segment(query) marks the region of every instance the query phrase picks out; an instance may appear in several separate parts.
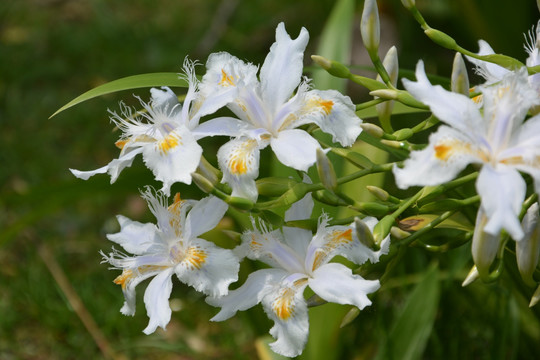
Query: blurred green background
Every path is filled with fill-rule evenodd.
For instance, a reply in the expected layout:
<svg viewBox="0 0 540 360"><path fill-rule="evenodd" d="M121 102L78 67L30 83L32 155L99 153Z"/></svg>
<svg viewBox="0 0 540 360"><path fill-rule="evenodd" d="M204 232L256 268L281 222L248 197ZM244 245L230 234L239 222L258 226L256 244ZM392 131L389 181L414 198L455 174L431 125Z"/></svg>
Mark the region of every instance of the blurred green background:
<svg viewBox="0 0 540 360"><path fill-rule="evenodd" d="M148 321L142 301L134 318L119 314L123 299L120 288L111 282L118 272L108 270L97 251L111 249L104 234L117 231L116 213L141 221L154 221L137 195L139 187L152 183L151 175L139 159L111 186L108 176L96 176L87 182L74 178L67 168L86 170L101 167L119 154L113 144L119 134L113 131L105 109L117 110L119 100L136 105L132 92L148 100L148 90L129 91L94 99L48 119L51 114L74 97L102 83L130 75L155 72L180 72L185 55L204 63L210 52L227 51L254 64L261 64L274 38L275 25L283 20L293 38L304 25L312 36L306 52L306 66L312 65L308 57L322 49L334 49L348 64L369 65L359 35L358 24L363 1L297 0L182 0L1 0L0 7L0 359L65 359L106 357L144 359L270 359L265 346L271 324L259 306L221 324L207 321L218 311L204 303L202 296L176 281L171 300L174 315L167 329L146 337L142 332ZM409 249L396 266L389 280L375 296L373 306L366 308L354 322L341 330L337 328L348 307L329 305L311 309L311 336L304 359L359 359L384 358L437 358L522 359L538 357L540 338L539 309L527 309L529 290L509 270L497 284L459 285L472 264L467 246L442 254L428 254L422 249ZM523 37L539 19L535 1L471 0L417 0L418 7L431 25L454 36L461 45L476 52L478 39L486 39L496 51L524 60ZM429 71L448 77L454 54L430 43L398 0L379 1L383 40L381 57L390 45L397 45L402 69L413 69L419 58L425 59ZM340 5L332 24L341 24L345 48L335 50L336 37L320 37L336 4ZM368 99L357 85L345 84L355 104ZM86 312L86 327L69 301L79 297ZM186 197L201 195L194 189L176 184L172 191L181 191ZM240 230L232 218L221 225L226 228ZM145 284L141 284L138 293L141 300ZM244 276L251 265L243 265ZM74 293L64 288L68 282Z"/></svg>

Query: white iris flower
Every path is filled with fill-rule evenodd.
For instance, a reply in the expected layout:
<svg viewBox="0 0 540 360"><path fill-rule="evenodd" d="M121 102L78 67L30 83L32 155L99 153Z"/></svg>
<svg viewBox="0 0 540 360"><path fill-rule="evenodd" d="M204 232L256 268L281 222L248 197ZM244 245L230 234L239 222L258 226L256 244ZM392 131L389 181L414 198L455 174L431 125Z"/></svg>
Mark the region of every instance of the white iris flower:
<svg viewBox="0 0 540 360"><path fill-rule="evenodd" d="M295 169L305 171L316 162L316 150L320 147L317 141L298 126L315 122L323 131L332 135L334 140L345 146L351 146L361 132L361 120L355 115L355 108L349 97L345 96L334 90L323 91L309 90L308 80L302 80L303 54L309 38L307 30L302 28L299 37L293 40L286 31L283 22L276 28L276 41L271 47L257 78L257 67L241 60L225 52L212 54L207 61L207 72L201 84L201 91L205 93L234 94L234 101L227 105L238 118L223 118L209 121L214 126L236 133L235 138L221 147L218 153L218 161L223 173L223 182L229 183L233 191L233 196L240 196L255 201L258 195L254 180L258 177L260 150L270 145L280 162Z"/></svg>
<svg viewBox="0 0 540 360"><path fill-rule="evenodd" d="M297 228L285 227L281 230L268 231L261 222L261 232L253 225L254 229L243 234L243 243L237 250L246 253L249 258L263 261L273 268L254 271L240 288L230 291L228 295L220 298L207 297L207 302L215 306L221 307L221 310L211 321L222 321L232 317L237 311L248 309L261 302L266 313L276 323L270 332L277 340L269 346L276 352L290 357L301 354L307 340L309 324L307 304L303 296L304 289L308 286L323 299L329 302L354 305L361 309L371 304L366 294L374 292L380 287L379 280L367 280L358 275L353 274L349 268L339 263L328 263L336 255L341 255L358 264L362 264L367 260L377 262L380 256L387 253L390 241L388 236L383 242L380 250L376 252L369 249L358 240L354 226L328 226L328 217L322 216L315 236L308 230ZM293 205L286 213L285 220L309 219L313 206L313 201L309 195ZM376 222L374 218L365 219L371 230Z"/></svg>
<svg viewBox="0 0 540 360"><path fill-rule="evenodd" d="M172 290L172 276L174 272L181 281L210 296L217 297L227 294L229 284L237 280L239 260L231 250L222 249L198 236L214 228L221 219L227 210L228 205L216 197L208 197L199 201L182 201L177 194L173 205L167 206L167 197L153 194L149 187L143 195L157 220L157 225L134 221L122 216L117 217L121 227L120 233L106 235L108 239L120 245L133 256L126 255L115 250L107 256L103 254L104 261L108 262L116 269L123 269L122 274L115 279L115 283L121 285L126 300L120 312L126 315L135 315L135 288L143 280L153 277L144 294L144 300L150 324L143 330L147 334L154 332L158 326L165 328L171 317L171 311L168 300Z"/></svg>
<svg viewBox="0 0 540 360"><path fill-rule="evenodd" d="M121 150L119 158L111 161L108 165L92 171L82 171L70 169L74 175L85 180L96 174L110 173L112 184L124 168L130 166L137 155L141 153L146 166L151 169L156 179L163 182L162 191L169 196L171 185L176 182L191 183L191 173L195 171L199 163L203 151L197 140L206 136L223 135L231 135L221 129L198 123L202 117L213 113L230 101L231 94L207 94L203 96L198 90L198 82L194 70L195 63L186 59L184 63L184 76L189 85L183 106L179 103L176 95L167 86L161 89L151 88L151 100L149 104L140 101L145 110L133 114L130 108L123 106L122 116L112 112L111 120L122 130L123 134L121 138L116 144Z"/></svg>
<svg viewBox="0 0 540 360"><path fill-rule="evenodd" d="M403 80L406 89L417 99L429 106L434 115L449 126L443 125L430 137L428 146L420 151L413 151L402 169L394 168L396 182L401 189L414 185L437 185L449 181L468 165L472 163L482 165L476 184L476 189L481 198L481 218L487 217L481 227L488 235L497 236L503 228L518 242L525 236L518 218L526 191L526 184L519 171L529 173L535 181L536 191L540 191L540 116L533 117L524 122L528 110L540 100L539 96L529 85L525 68L507 74L496 84L480 87L483 97L483 108L479 109L476 103L464 95L447 91L440 86L433 86L426 77L423 64L420 60L416 69L417 82Z"/></svg>

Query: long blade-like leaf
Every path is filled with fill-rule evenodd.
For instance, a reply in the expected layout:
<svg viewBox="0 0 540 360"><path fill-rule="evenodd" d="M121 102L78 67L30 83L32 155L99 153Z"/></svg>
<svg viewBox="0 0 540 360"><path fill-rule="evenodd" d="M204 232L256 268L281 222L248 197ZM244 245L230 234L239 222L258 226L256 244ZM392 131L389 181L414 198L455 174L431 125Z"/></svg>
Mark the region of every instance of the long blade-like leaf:
<svg viewBox="0 0 540 360"><path fill-rule="evenodd" d="M103 95L115 92L139 88L158 86L187 87L189 83L184 79L179 77L178 73L150 73L146 74L142 74L126 77L109 82L99 86L86 92L72 100L52 114L49 118L53 117L59 113L73 106L90 99Z"/></svg>

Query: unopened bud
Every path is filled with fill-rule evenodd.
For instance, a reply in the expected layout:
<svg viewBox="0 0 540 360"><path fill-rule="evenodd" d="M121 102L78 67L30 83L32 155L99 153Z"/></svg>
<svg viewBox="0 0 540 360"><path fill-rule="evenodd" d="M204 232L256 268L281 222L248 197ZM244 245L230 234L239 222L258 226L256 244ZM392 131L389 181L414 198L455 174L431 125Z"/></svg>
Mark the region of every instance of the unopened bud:
<svg viewBox="0 0 540 360"><path fill-rule="evenodd" d="M207 193L211 193L215 188L215 186L205 177L197 173L193 173L191 174L193 182L204 192Z"/></svg>
<svg viewBox="0 0 540 360"><path fill-rule="evenodd" d="M390 233L395 239L400 240L404 239L411 235L412 234L408 232L403 230L398 227L394 226L391 227Z"/></svg>
<svg viewBox="0 0 540 360"><path fill-rule="evenodd" d="M221 174L219 170L214 167L202 156L198 167L196 171L201 175L207 179L211 184L216 185L219 181L220 176L221 178Z"/></svg>
<svg viewBox="0 0 540 360"><path fill-rule="evenodd" d="M413 130L409 128L404 128L397 131L392 134L395 138L397 141L405 140L413 136L414 134Z"/></svg>
<svg viewBox="0 0 540 360"><path fill-rule="evenodd" d="M389 198L389 193L386 191L376 186L367 185L366 188L369 192L379 199L383 201L387 201Z"/></svg>
<svg viewBox="0 0 540 360"><path fill-rule="evenodd" d="M469 96L469 80L466 67L462 55L457 52L454 58L451 79L451 90L454 92Z"/></svg>
<svg viewBox="0 0 540 360"><path fill-rule="evenodd" d="M247 199L240 197L236 197L228 196L225 200L225 202L234 207L241 210L250 210L253 208L254 204L253 202Z"/></svg>
<svg viewBox="0 0 540 360"><path fill-rule="evenodd" d="M327 59L322 56L316 55L312 55L311 57L313 61L324 69L330 74L337 77L342 78L348 78L350 75L350 70L344 65L336 61Z"/></svg>
<svg viewBox="0 0 540 360"><path fill-rule="evenodd" d="M393 217L394 216L388 215L384 217L375 225L375 226L373 230L373 236L375 244L379 245L379 247L381 243L386 237L389 233L391 228L394 224L395 221Z"/></svg>
<svg viewBox="0 0 540 360"><path fill-rule="evenodd" d="M352 307L343 318L340 324L340 328L342 328L348 325L354 321L358 316L360 314L360 310L355 306L356 307Z"/></svg>
<svg viewBox="0 0 540 360"><path fill-rule="evenodd" d="M362 129L368 133L369 134L377 138L381 138L385 133L382 128L374 124L364 122L360 125Z"/></svg>
<svg viewBox="0 0 540 360"><path fill-rule="evenodd" d="M390 100L394 100L398 98L399 94L397 90L389 89L377 89L379 90L370 91L369 95L380 98Z"/></svg>
<svg viewBox="0 0 540 360"><path fill-rule="evenodd" d="M380 24L378 10L376 0L365 0L364 5L361 22L360 28L363 41L364 45L371 57L377 56L377 53L380 41Z"/></svg>
<svg viewBox="0 0 540 360"><path fill-rule="evenodd" d="M354 222L357 237L361 243L370 249L377 250L379 249L379 246L375 244L374 238L372 233L366 223L359 218L355 217Z"/></svg>
<svg viewBox="0 0 540 360"><path fill-rule="evenodd" d="M388 75L391 84L395 87L397 83L398 77L399 67L396 47L392 46L387 53L383 61L383 65ZM390 120L394 105L394 101L388 101L376 105L376 110L380 121L383 127L386 131L391 132L392 128ZM382 82L382 79L380 75L378 75L377 80Z"/></svg>
<svg viewBox="0 0 540 360"><path fill-rule="evenodd" d="M308 307L313 307L323 305L327 303L327 301L321 298L319 295L315 294L308 298L306 302Z"/></svg>
<svg viewBox="0 0 540 360"><path fill-rule="evenodd" d="M326 155L325 151L320 148L317 148L316 153L316 161L319 178L324 186L328 189L332 191L336 189L337 185L337 178L332 164Z"/></svg>
<svg viewBox="0 0 540 360"><path fill-rule="evenodd" d="M476 266L474 265L469 272L467 276L463 282L462 283L462 287L464 287L470 284L479 278L479 273Z"/></svg>
<svg viewBox="0 0 540 360"><path fill-rule="evenodd" d="M524 239L516 242L516 256L518 268L522 278L527 285L532 285L536 284L533 278L533 274L536 269L538 263L540 252L540 234L539 209L538 203L534 203L528 210L522 222L522 226L525 233Z"/></svg>
<svg viewBox="0 0 540 360"><path fill-rule="evenodd" d="M457 46L457 44L455 40L451 37L443 32L432 28L427 28L424 32L429 38L437 44L441 46L451 50L455 50Z"/></svg>

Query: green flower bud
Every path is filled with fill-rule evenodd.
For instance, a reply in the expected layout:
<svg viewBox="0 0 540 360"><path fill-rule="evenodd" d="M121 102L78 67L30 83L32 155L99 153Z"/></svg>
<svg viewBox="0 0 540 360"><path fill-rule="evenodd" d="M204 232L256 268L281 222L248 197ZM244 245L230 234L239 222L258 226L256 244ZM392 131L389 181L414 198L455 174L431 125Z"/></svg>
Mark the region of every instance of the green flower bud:
<svg viewBox="0 0 540 360"><path fill-rule="evenodd" d="M355 216L354 222L357 236L360 242L367 247L374 250L378 250L379 248L375 243L373 235L371 231L364 221L356 217Z"/></svg>
<svg viewBox="0 0 540 360"><path fill-rule="evenodd" d="M516 242L516 256L518 268L522 278L527 285L535 285L536 283L533 278L533 274L538 264L540 253L540 235L539 208L538 203L534 203L528 210L522 222L522 226L526 236L521 240Z"/></svg>
<svg viewBox="0 0 540 360"><path fill-rule="evenodd" d="M386 191L376 186L367 185L366 188L369 192L379 199L383 201L387 201L389 198L389 193Z"/></svg>
<svg viewBox="0 0 540 360"><path fill-rule="evenodd" d="M487 217L481 209L478 212L478 213L473 236L471 249L474 262L482 279L489 279L491 265L496 257L501 238L501 235L494 236L487 233L483 230L487 222Z"/></svg>
<svg viewBox="0 0 540 360"><path fill-rule="evenodd" d="M391 227L390 233L395 239L400 240L404 239L411 235L409 232L403 230L398 227L394 226Z"/></svg>
<svg viewBox="0 0 540 360"><path fill-rule="evenodd" d="M479 278L479 273L477 269L476 265L474 265L469 272L462 284L462 287L464 287L468 285L473 282Z"/></svg>
<svg viewBox="0 0 540 360"><path fill-rule="evenodd" d="M375 225L373 232L374 243L380 246L381 243L386 237L389 233L391 228L394 224L395 221L393 216L392 215L388 215L384 217Z"/></svg>
<svg viewBox="0 0 540 360"><path fill-rule="evenodd" d="M415 0L401 0L402 3L405 8L410 10L411 8L415 7Z"/></svg>
<svg viewBox="0 0 540 360"><path fill-rule="evenodd" d="M351 74L349 69L344 65L336 61L327 59L322 56L316 55L312 55L311 57L313 61L324 69L330 74L337 77L342 78L348 78Z"/></svg>
<svg viewBox="0 0 540 360"><path fill-rule="evenodd" d="M385 133L383 129L380 127L374 124L368 123L363 123L360 125L364 132L365 131L369 134L377 138L381 138Z"/></svg>
<svg viewBox="0 0 540 360"><path fill-rule="evenodd" d="M192 173L192 179L195 184L204 192L207 193L211 193L214 191L215 187L207 178L197 173Z"/></svg>
<svg viewBox="0 0 540 360"><path fill-rule="evenodd" d="M441 31L431 28L427 28L424 32L429 38L437 44L441 46L451 50L455 50L457 48L457 44L455 40L453 38L446 34Z"/></svg>
<svg viewBox="0 0 540 360"><path fill-rule="evenodd" d="M299 183L295 180L290 178L276 177L269 177L256 180L256 184L259 195L269 196L273 197L277 197L282 195L296 184Z"/></svg>
<svg viewBox="0 0 540 360"><path fill-rule="evenodd" d="M317 148L316 153L316 161L319 178L322 183L325 187L331 191L335 190L337 186L337 178L332 164L329 160L323 149Z"/></svg>
<svg viewBox="0 0 540 360"><path fill-rule="evenodd" d="M540 286L538 286L533 295L530 302L529 307L532 307L536 305L540 300Z"/></svg>
<svg viewBox="0 0 540 360"><path fill-rule="evenodd" d="M407 139L414 135L414 133L412 129L408 128L404 128L397 131L392 134L395 138L396 141L406 140Z"/></svg>
<svg viewBox="0 0 540 360"><path fill-rule="evenodd" d="M201 175L208 180L211 184L215 185L218 184L219 180L221 176L221 172L210 164L206 159L202 156L198 167L196 171L197 173Z"/></svg>
<svg viewBox="0 0 540 360"><path fill-rule="evenodd" d="M356 307L352 307L343 318L340 324L340 328L342 328L348 325L354 321L358 316L360 314L360 310Z"/></svg>

